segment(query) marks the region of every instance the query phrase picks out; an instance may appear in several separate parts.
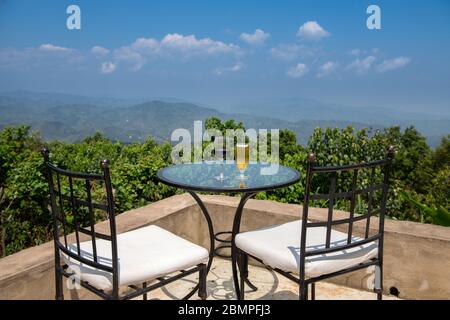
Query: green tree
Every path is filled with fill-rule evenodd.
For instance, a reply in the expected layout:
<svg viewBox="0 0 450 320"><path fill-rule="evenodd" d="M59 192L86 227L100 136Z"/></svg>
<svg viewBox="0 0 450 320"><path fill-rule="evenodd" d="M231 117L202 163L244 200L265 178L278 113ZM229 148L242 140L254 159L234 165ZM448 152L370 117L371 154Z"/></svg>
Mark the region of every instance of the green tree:
<svg viewBox="0 0 450 320"><path fill-rule="evenodd" d="M431 186L431 181L433 177L432 159L431 158L432 152L431 148L427 145L425 137L420 134L414 127L409 127L405 129L404 133L401 133L400 128L397 126L386 129L386 137L389 143L395 145L397 150L393 171L396 179L400 180L405 188L412 189L423 194L427 193Z"/></svg>
<svg viewBox="0 0 450 320"><path fill-rule="evenodd" d="M434 170L440 170L446 167L450 166L450 134L442 138L440 143L433 153L432 158L433 166Z"/></svg>
<svg viewBox="0 0 450 320"><path fill-rule="evenodd" d="M243 123L241 122L236 122L235 120L231 119L223 121L220 119L216 117L211 117L206 119L204 123L205 129L216 129L221 131L224 136L226 132L226 130L230 129L234 130L241 129L245 129Z"/></svg>
<svg viewBox="0 0 450 320"><path fill-rule="evenodd" d="M280 131L279 144L279 151L280 159L283 160L286 158L286 155L291 155L299 153L302 149L300 145L297 144L297 140L296 136L294 132L288 129L281 129Z"/></svg>

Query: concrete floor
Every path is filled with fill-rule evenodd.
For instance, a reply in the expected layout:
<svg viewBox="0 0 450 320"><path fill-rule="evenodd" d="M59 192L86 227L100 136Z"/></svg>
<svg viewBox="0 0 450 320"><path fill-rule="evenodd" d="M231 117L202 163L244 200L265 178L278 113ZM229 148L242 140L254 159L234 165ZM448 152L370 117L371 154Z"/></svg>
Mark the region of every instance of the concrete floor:
<svg viewBox="0 0 450 320"><path fill-rule="evenodd" d="M246 289L245 300L287 300L298 299L298 287L295 283L276 273L268 270L264 268L250 265L249 268L249 278L254 285L259 289L254 293L247 285ZM211 269L208 275L207 291L208 295L207 299L216 300L226 300L235 299L231 268L231 264L229 260L215 258ZM336 285L322 281L316 284L316 300L376 300L376 294L372 292L364 291ZM180 299L185 295L197 284L198 274L195 274L170 284L160 289L153 291L149 294L149 299ZM384 296L384 299L392 300L398 298L391 296ZM196 293L191 299L199 299Z"/></svg>

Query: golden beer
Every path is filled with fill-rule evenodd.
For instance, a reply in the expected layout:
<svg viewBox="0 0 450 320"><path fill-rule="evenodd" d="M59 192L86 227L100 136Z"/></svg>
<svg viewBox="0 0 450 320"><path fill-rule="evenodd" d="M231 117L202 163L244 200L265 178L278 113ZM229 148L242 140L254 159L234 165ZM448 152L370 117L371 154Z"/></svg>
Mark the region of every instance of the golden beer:
<svg viewBox="0 0 450 320"><path fill-rule="evenodd" d="M241 173L241 177L244 177L244 172L247 167L249 163L249 145L247 144L242 144L238 143L236 146L236 164Z"/></svg>

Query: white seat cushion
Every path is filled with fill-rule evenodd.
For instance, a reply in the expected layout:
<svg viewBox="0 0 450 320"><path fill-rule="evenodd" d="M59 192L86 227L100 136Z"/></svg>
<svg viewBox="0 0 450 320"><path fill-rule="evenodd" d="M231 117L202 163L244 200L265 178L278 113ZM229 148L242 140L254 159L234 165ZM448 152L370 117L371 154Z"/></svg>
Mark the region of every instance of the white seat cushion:
<svg viewBox="0 0 450 320"><path fill-rule="evenodd" d="M207 250L155 225L153 225L117 235L118 249L119 281L119 285L139 284L180 270L187 269L208 261L209 255ZM108 291L112 289L112 274L81 263L74 259L62 254L65 261L71 270L82 280L88 282L96 288ZM112 266L111 241L96 239L98 262L104 265ZM92 240L80 243L81 254L85 259L93 260ZM75 243L68 247L72 252L77 253L77 247Z"/></svg>
<svg viewBox="0 0 450 320"><path fill-rule="evenodd" d="M260 259L268 266L297 274L299 273L301 226L301 220L297 220L292 222L260 229L254 231L244 232L235 236L236 246L249 254ZM367 261L377 256L378 252L378 245L375 241L356 247L331 253L308 257L306 258L305 269L306 276L310 278L330 273L354 266ZM326 234L326 227L309 227L307 230L306 251L321 249L325 248ZM333 247L347 244L347 234L332 230L331 235L330 247ZM362 239L357 237L352 237L352 243Z"/></svg>

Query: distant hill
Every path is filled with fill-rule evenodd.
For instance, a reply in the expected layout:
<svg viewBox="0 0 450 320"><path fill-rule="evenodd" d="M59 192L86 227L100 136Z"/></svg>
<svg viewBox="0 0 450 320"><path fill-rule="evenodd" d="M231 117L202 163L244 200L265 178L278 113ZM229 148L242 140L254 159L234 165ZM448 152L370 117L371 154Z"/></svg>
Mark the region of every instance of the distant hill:
<svg viewBox="0 0 450 320"><path fill-rule="evenodd" d="M433 120L450 120L450 110L446 115L426 113L426 109L423 113L412 112L377 106L371 107L351 106L296 97L291 98L258 100L257 97L253 100L239 103L234 105L219 106L215 108L221 111L225 110L229 113L239 113L254 114L262 116L274 117L289 121L297 121L303 119L337 120L348 121L353 121L367 123L377 123L385 125L400 121Z"/></svg>
<svg viewBox="0 0 450 320"><path fill-rule="evenodd" d="M36 106L42 105L45 107L64 105L93 105L101 107L125 107L141 103L152 100L161 100L169 102L187 102L181 99L170 97L123 98L104 97L86 96L62 93L46 92L33 92L25 90L15 90L17 91L12 91L0 93L0 99L7 99L16 101L27 104L32 104Z"/></svg>
<svg viewBox="0 0 450 320"><path fill-rule="evenodd" d="M370 124L374 127L386 127L395 125L399 125L404 128L413 125L424 135L428 138L429 145L436 146L439 142L441 137L446 134L450 133L450 107L448 113L443 115L432 114L426 113L426 107L423 113L404 111L383 107L363 107L349 106L318 101L310 99L298 98L286 98L284 99L260 100L249 101L234 105L218 106L218 110L226 110L231 113L236 113L249 114L259 116L272 117L292 122L308 120L321 120L353 122Z"/></svg>
<svg viewBox="0 0 450 320"><path fill-rule="evenodd" d="M242 114L226 114L210 108L201 107L188 103L171 103L157 100L131 106L111 108L80 104L70 104L46 107L41 104L34 105L22 104L15 101L7 101L0 98L0 127L10 124L17 124L24 123L32 126L34 130L40 131L45 139L52 140L78 141L98 131L102 132L111 139L126 142L141 141L150 136L160 141L169 140L173 130L179 128L185 128L192 131L194 120L202 120L214 116L223 119L233 119L244 122L246 127L258 129L287 128L296 132L300 142L305 143L307 138L315 127L343 127L352 125L358 128L367 127L367 124L344 121L316 121L304 120L296 122L291 122L283 120Z"/></svg>
<svg viewBox="0 0 450 320"><path fill-rule="evenodd" d="M274 113L273 108L262 105L256 109L234 108L225 112L174 99L170 101L154 100L142 103L133 103L136 101L104 98L93 98L60 94L36 94L18 91L0 96L0 128L12 124L29 124L35 130L40 131L45 139L52 140L78 141L99 131L111 139L125 142L142 141L150 135L159 141L169 140L173 130L179 128L193 129L193 122L213 116L223 119L233 119L243 122L247 128L259 129L286 128L296 132L299 143L305 144L315 127L336 127L341 128L351 125L357 129L365 127L379 128L394 124L385 121L381 124L375 120L370 121L370 112L366 113L368 122L356 120L364 117L355 117L356 110L335 106L313 102L308 106L303 107L295 104L280 104L276 109L276 117L272 117L269 112ZM447 133L450 126L450 120L443 119L417 120L417 127L424 134L429 133L430 138L435 146L443 134ZM380 114L375 118L380 120Z"/></svg>

